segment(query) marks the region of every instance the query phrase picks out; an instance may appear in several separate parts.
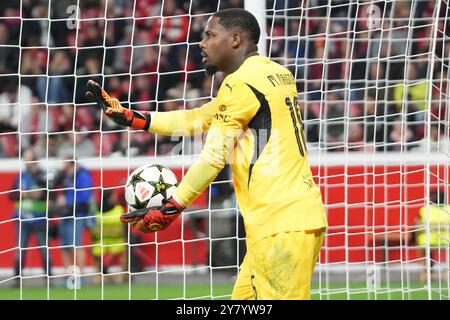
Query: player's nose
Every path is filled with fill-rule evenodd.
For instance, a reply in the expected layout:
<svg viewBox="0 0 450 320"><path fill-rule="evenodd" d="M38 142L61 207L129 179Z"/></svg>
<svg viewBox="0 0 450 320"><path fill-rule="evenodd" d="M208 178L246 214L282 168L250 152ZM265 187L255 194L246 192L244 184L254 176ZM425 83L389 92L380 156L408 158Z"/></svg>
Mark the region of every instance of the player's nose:
<svg viewBox="0 0 450 320"><path fill-rule="evenodd" d="M203 38L199 44L199 46L202 50L203 49L206 47L205 42L205 38Z"/></svg>

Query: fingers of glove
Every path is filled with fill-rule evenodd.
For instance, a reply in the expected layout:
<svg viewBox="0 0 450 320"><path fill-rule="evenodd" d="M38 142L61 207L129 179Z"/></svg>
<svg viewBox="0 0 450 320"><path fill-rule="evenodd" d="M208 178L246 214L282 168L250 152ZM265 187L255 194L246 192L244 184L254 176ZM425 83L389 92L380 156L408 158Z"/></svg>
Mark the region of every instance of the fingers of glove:
<svg viewBox="0 0 450 320"><path fill-rule="evenodd" d="M147 224L151 226L155 223L155 228L159 229L154 231L156 231L164 229L168 227L180 214L164 215L161 211L157 210L151 210L144 218L144 220Z"/></svg>
<svg viewBox="0 0 450 320"><path fill-rule="evenodd" d="M139 220L135 225L135 228L142 232L147 233L159 231L163 229L164 229L162 225L158 223L148 223L143 220Z"/></svg>
<svg viewBox="0 0 450 320"><path fill-rule="evenodd" d="M89 91L87 91L86 94L87 97L92 100L95 100L95 97L93 93Z"/></svg>
<svg viewBox="0 0 450 320"><path fill-rule="evenodd" d="M86 93L86 97L92 101L94 101L98 104L103 107L105 103L101 98L97 96L93 93L91 91L87 91Z"/></svg>
<svg viewBox="0 0 450 320"><path fill-rule="evenodd" d="M110 107L116 110L117 111L123 109L124 109L121 105L118 99L116 98L111 98L107 100L108 103Z"/></svg>
<svg viewBox="0 0 450 320"><path fill-rule="evenodd" d="M164 222L164 217L160 210L158 209L154 210L151 210L145 215L144 219L146 223L151 224L155 222L161 223Z"/></svg>
<svg viewBox="0 0 450 320"><path fill-rule="evenodd" d="M138 210L136 211L124 214L120 216L120 220L125 223L131 223L137 221L139 221L143 219L147 213L147 210Z"/></svg>
<svg viewBox="0 0 450 320"><path fill-rule="evenodd" d="M110 107L108 107L105 109L105 113L108 115L112 115L112 114L114 111L115 110Z"/></svg>
<svg viewBox="0 0 450 320"><path fill-rule="evenodd" d="M111 98L105 90L97 83L92 80L88 80L88 85L87 83L88 91L96 98L97 102L102 101L107 103L108 105L111 104Z"/></svg>
<svg viewBox="0 0 450 320"><path fill-rule="evenodd" d="M88 80L87 87L88 87L88 91L92 92L93 94L94 95L100 98L109 98L109 95L102 89L100 85L92 80Z"/></svg>
<svg viewBox="0 0 450 320"><path fill-rule="evenodd" d="M102 96L102 90L100 86L98 84L91 80L89 80L87 84L88 91L86 93L86 97L93 101L95 101L105 112L108 105L108 104Z"/></svg>
<svg viewBox="0 0 450 320"><path fill-rule="evenodd" d="M124 113L123 110L121 110L116 108L110 107L109 106L105 108L105 113L109 116L113 115L114 114L119 115L117 114L122 114Z"/></svg>

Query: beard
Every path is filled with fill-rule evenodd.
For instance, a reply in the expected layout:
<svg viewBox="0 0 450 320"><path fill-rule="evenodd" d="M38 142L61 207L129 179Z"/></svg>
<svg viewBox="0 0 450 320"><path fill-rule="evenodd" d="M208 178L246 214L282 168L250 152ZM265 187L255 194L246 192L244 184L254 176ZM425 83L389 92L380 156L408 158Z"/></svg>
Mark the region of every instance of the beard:
<svg viewBox="0 0 450 320"><path fill-rule="evenodd" d="M217 71L217 66L212 64L207 64L209 63L205 64L205 68L206 74L210 75L214 75Z"/></svg>

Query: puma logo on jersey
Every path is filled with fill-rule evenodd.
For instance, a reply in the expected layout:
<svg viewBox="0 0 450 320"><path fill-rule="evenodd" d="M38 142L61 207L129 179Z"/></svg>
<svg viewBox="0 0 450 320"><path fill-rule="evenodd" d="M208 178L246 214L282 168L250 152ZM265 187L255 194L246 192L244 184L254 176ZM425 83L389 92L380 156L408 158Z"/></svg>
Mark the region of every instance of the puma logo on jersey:
<svg viewBox="0 0 450 320"><path fill-rule="evenodd" d="M231 85L227 83L225 83L225 86L229 88L231 93L232 93L232 88L236 85Z"/></svg>

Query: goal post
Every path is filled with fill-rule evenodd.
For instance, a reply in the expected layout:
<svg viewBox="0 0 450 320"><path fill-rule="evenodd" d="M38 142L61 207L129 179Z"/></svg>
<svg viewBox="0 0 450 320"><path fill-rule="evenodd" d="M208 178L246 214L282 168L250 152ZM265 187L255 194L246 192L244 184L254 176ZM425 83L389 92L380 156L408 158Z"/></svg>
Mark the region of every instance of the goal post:
<svg viewBox="0 0 450 320"><path fill-rule="evenodd" d="M198 46L207 19L219 9L240 6L255 14L261 29L258 52L287 67L295 77L309 159L326 208L329 226L312 281L312 299L449 299L450 216L449 207L450 132L449 97L450 32L448 0L368 1L290 0L162 0L24 1L0 6L0 208L0 299L115 299L196 299L229 298L245 252L245 230L234 193L230 169L226 169L168 230L153 235L136 232L106 215L113 209L127 211L123 194L126 178L138 166L154 163L170 167L181 179L200 153L205 135L179 138L153 135L116 126L84 95L87 78L96 80L125 106L140 111L170 111L196 108L215 97L224 75L219 73L212 77L205 75ZM89 172L91 183L74 188L75 179L62 176L72 164ZM61 205L72 194L85 211ZM76 236L77 224L85 227L81 242L70 252ZM22 177L31 170L40 175ZM72 236L63 240L64 232Z"/></svg>
<svg viewBox="0 0 450 320"><path fill-rule="evenodd" d="M266 15L266 2L262 1L244 0L244 9L245 9L253 13L257 20L260 27L261 35L260 39L258 43L258 53L261 55L266 56L267 37L266 32L267 28Z"/></svg>

